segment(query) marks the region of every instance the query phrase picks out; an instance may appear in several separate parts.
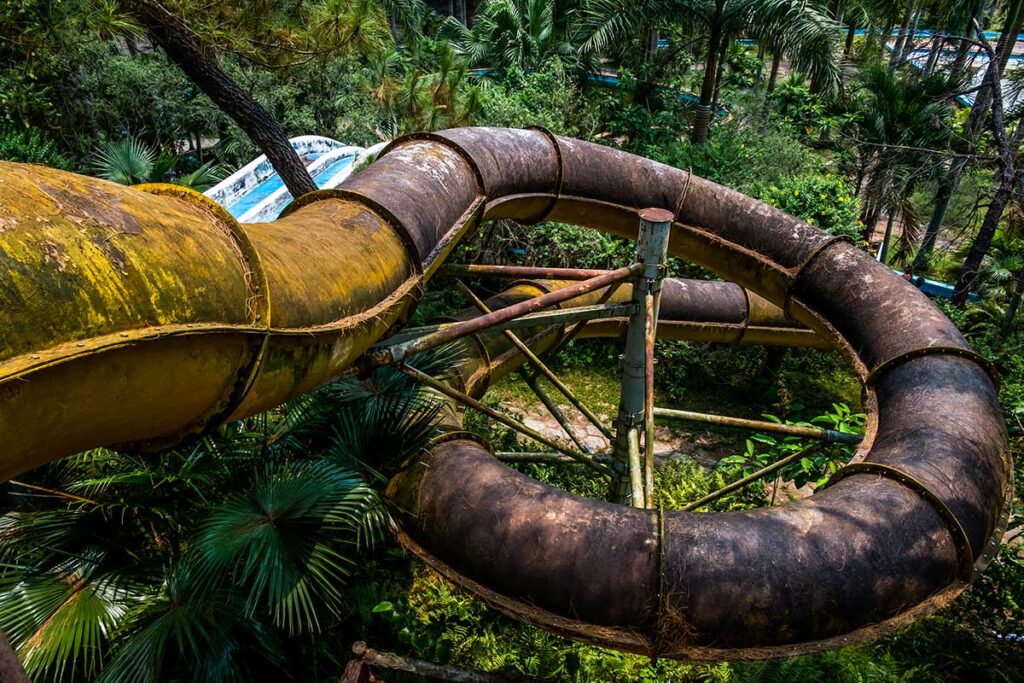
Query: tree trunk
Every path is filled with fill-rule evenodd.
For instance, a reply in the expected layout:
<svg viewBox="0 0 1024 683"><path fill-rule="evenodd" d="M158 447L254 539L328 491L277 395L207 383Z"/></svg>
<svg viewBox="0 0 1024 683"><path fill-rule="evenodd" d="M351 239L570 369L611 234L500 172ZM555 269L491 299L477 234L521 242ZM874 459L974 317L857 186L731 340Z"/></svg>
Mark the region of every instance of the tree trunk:
<svg viewBox="0 0 1024 683"><path fill-rule="evenodd" d="M1015 289L1002 321L1000 329L1000 336L1004 339L1008 336L1012 328L1013 323L1020 306L1021 302L1024 297L1024 271L1019 271L1015 277Z"/></svg>
<svg viewBox="0 0 1024 683"><path fill-rule="evenodd" d="M772 93L776 87L777 79L780 67L781 56L780 52L774 52L772 56L772 61L770 74L766 90L768 94Z"/></svg>
<svg viewBox="0 0 1024 683"><path fill-rule="evenodd" d="M925 74L929 77L933 75L938 62L943 44L943 39L940 35L933 38L931 49L925 69Z"/></svg>
<svg viewBox="0 0 1024 683"><path fill-rule="evenodd" d="M959 274L952 298L954 304L961 307L966 303L983 261L989 250L1005 209L1011 198L1018 179L1016 171L1016 156L1024 137L1024 125L1018 125L1012 140L1007 142L1001 88L998 81L992 81L995 76L994 69L989 69L986 76L993 94L992 106L991 127L999 154L999 162L998 185L984 216L981 227L973 242Z"/></svg>
<svg viewBox="0 0 1024 683"><path fill-rule="evenodd" d="M907 0L895 43L890 54L889 65L891 69L895 69L900 60L904 44L907 39L907 34L913 13L913 0ZM883 56L885 47L889 36L883 36Z"/></svg>
<svg viewBox="0 0 1024 683"><path fill-rule="evenodd" d="M1007 11L1006 20L1003 31L996 47L996 52L998 67L997 77L1001 80L1016 43L1016 38L1020 31L1024 22L1024 13L1022 7L1024 0L1015 0ZM977 134L984 127L984 119L992 101L992 91L989 87L977 92L975 102L965 128L969 126L973 133Z"/></svg>
<svg viewBox="0 0 1024 683"><path fill-rule="evenodd" d="M960 38L960 42L958 47L956 56L950 68L950 80L953 84L959 82L962 77L972 45L968 37ZM970 35L972 31L968 30L966 35Z"/></svg>
<svg viewBox="0 0 1024 683"><path fill-rule="evenodd" d="M915 40L922 14L921 10L914 14L914 15L897 63L897 67L902 65L907 62L911 54L915 47Z"/></svg>
<svg viewBox="0 0 1024 683"><path fill-rule="evenodd" d="M1001 174L1002 179L994 194L983 219L982 224L961 269L956 283L952 300L955 305L961 307L967 302L969 294L979 273L984 258L989 250L1003 213L1011 197L1015 179L1013 175L1006 179L1007 174L1004 170Z"/></svg>
<svg viewBox="0 0 1024 683"><path fill-rule="evenodd" d="M660 38L658 29L646 24L641 31L643 36L642 45L643 54L641 63L646 64L654 61L657 55L659 36Z"/></svg>
<svg viewBox="0 0 1024 683"><path fill-rule="evenodd" d="M916 272L926 268L935 244L953 195L969 157L965 155L957 155L950 163L950 167L939 179L938 187L934 201L934 208L923 238L922 243L915 257L912 270Z"/></svg>
<svg viewBox="0 0 1024 683"><path fill-rule="evenodd" d="M895 219L896 211L890 211L886 225L886 227L878 259L881 263L885 263L891 240Z"/></svg>
<svg viewBox="0 0 1024 683"><path fill-rule="evenodd" d="M857 25L856 21L851 21L851 22L848 28L843 53L843 58L849 58L853 47L856 34Z"/></svg>
<svg viewBox="0 0 1024 683"><path fill-rule="evenodd" d="M244 130L266 156L292 195L298 197L317 189L305 166L290 144L281 126L256 100L243 90L221 69L216 56L210 48L199 43L196 37L181 20L151 0L125 0L126 7L134 13L149 35L203 92Z"/></svg>
<svg viewBox="0 0 1024 683"><path fill-rule="evenodd" d="M702 144L706 142L713 113L712 106L718 64L718 57L722 40L721 12L724 5L723 0L718 0L715 16L711 26L706 55L705 68L699 103L696 114L691 135L691 141L695 144Z"/></svg>
<svg viewBox="0 0 1024 683"><path fill-rule="evenodd" d="M985 119L985 113L992 103L992 91L990 87L984 87L977 93L974 106L964 125L963 140L957 155L951 162L949 170L940 180L931 217L922 243L914 262L916 268L923 268L929 258L946 215L951 199L957 188L967 163L977 146L977 140ZM1005 66L999 67L1002 60L998 59L987 67L984 82L991 82L998 86ZM1023 0L1016 0L1009 11L1013 14L1013 21L1019 25L1019 20L1024 18L1024 12L1020 12ZM968 37L974 33L973 20L967 31ZM1014 46L1012 42L1006 55L1007 62Z"/></svg>
<svg viewBox="0 0 1024 683"><path fill-rule="evenodd" d="M712 100L712 111L717 110L722 83L724 70L726 64L729 42L727 39L722 41L715 78L714 94Z"/></svg>

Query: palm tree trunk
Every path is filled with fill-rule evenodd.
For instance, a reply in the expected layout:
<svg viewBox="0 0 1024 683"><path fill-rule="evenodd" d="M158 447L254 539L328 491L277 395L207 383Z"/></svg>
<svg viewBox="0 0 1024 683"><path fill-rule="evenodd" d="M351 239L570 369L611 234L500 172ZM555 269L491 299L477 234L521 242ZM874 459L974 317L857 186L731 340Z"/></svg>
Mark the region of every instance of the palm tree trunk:
<svg viewBox="0 0 1024 683"><path fill-rule="evenodd" d="M891 69L895 69L900 60L904 44L907 39L907 33L913 13L913 0L907 0L896 40L890 54L889 65ZM889 36L883 36L883 50Z"/></svg>
<svg viewBox="0 0 1024 683"><path fill-rule="evenodd" d="M1004 315L1000 328L1000 337L1004 339L1009 335L1014 321L1024 295L1024 269L1016 274L1015 279L1015 287L1014 292Z"/></svg>
<svg viewBox="0 0 1024 683"><path fill-rule="evenodd" d="M984 216L981 227L973 242L959 274L952 298L954 304L961 307L965 304L983 261L989 250L1005 209L1011 198L1018 179L1016 171L1016 156L1024 139L1024 125L1019 125L1011 141L1007 142L1006 137L1002 103L1001 89L998 82L991 84L993 91L991 126L999 153L999 183ZM991 68L985 78L995 77Z"/></svg>
<svg viewBox="0 0 1024 683"><path fill-rule="evenodd" d="M692 129L691 140L694 144L702 144L707 141L712 113L712 102L714 94L718 57L722 40L721 14L724 7L724 0L717 0L715 17L711 25L706 55L704 76L700 95L700 99Z"/></svg>
<svg viewBox="0 0 1024 683"><path fill-rule="evenodd" d="M642 43L643 54L641 56L642 60L642 64L650 63L656 58L659 38L659 33L657 29L649 25L642 27L642 34L643 38Z"/></svg>
<svg viewBox="0 0 1024 683"><path fill-rule="evenodd" d="M996 54L998 66L997 77L1001 80L1016 43L1016 38L1024 23L1024 0L1015 0L1007 11L1006 19L1003 30L996 48ZM974 134L979 133L984 124L984 118L992 102L992 92L990 88L985 88L978 92L965 128L970 127Z"/></svg>
<svg viewBox="0 0 1024 683"><path fill-rule="evenodd" d="M922 13L921 11L917 11L914 15L901 52L896 66L900 66L907 62L915 46L915 41Z"/></svg>
<svg viewBox="0 0 1024 683"><path fill-rule="evenodd" d="M775 89L780 68L781 56L780 52L774 52L772 56L772 61L770 74L766 90L767 94L771 94Z"/></svg>
<svg viewBox="0 0 1024 683"><path fill-rule="evenodd" d="M925 69L925 74L929 76L933 75L939 58L944 40L941 36L935 36L932 41L932 46Z"/></svg>
<svg viewBox="0 0 1024 683"><path fill-rule="evenodd" d="M958 47L956 56L950 68L950 74L951 82L956 83L962 77L967 61L968 56L972 45L968 37L960 38L960 42ZM967 30L967 35L970 35L971 31Z"/></svg>
<svg viewBox="0 0 1024 683"><path fill-rule="evenodd" d="M895 219L896 212L892 209L889 213L879 257L879 261L884 264L885 263L891 240Z"/></svg>
<svg viewBox="0 0 1024 683"><path fill-rule="evenodd" d="M915 257L912 270L917 271L924 270L927 266L950 203L960 178L969 158L967 155L957 155L953 159L948 170L940 176L935 198L933 212L931 216L920 247Z"/></svg>
<svg viewBox="0 0 1024 683"><path fill-rule="evenodd" d="M850 23L848 28L843 53L843 58L849 58L852 51L853 46L856 34L857 24L855 20Z"/></svg>
<svg viewBox="0 0 1024 683"><path fill-rule="evenodd" d="M879 59L884 61L886 47L888 40L891 36L894 25L892 24L888 24L883 28L881 33L879 36Z"/></svg>
<svg viewBox="0 0 1024 683"><path fill-rule="evenodd" d="M305 166L290 144L282 127L257 101L234 82L221 68L213 51L199 42L195 34L177 17L152 0L125 0L126 7L134 13L150 36L200 89L243 130L264 153L292 195L298 197L317 189Z"/></svg>
<svg viewBox="0 0 1024 683"><path fill-rule="evenodd" d="M720 92L722 84L724 69L726 63L729 44L728 39L724 39L721 46L715 78L714 94L712 100L712 111L717 110Z"/></svg>

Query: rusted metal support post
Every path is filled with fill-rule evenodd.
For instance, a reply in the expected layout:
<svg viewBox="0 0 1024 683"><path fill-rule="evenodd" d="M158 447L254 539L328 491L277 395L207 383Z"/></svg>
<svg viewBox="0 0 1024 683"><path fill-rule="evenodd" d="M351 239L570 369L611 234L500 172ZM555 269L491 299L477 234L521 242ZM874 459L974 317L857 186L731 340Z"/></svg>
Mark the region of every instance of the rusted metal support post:
<svg viewBox="0 0 1024 683"><path fill-rule="evenodd" d="M496 324L486 331L494 332L575 323L577 328L588 321L601 319L627 317L635 312L635 304L629 303L596 304L527 314L517 318ZM375 351L388 349L437 332L447 330L463 323L442 323L406 329L374 346ZM391 364L389 357L375 365Z"/></svg>
<svg viewBox="0 0 1024 683"><path fill-rule="evenodd" d="M477 411L514 430L556 451L570 457L602 474L609 475L615 474L612 469L596 461L587 455L566 447L510 417L486 405L464 393L433 377L408 365L403 365L399 368L409 376L449 398Z"/></svg>
<svg viewBox="0 0 1024 683"><path fill-rule="evenodd" d="M813 445L784 457L777 461L695 501L683 507L682 511L691 511L715 501L728 494L780 470L803 457L815 447Z"/></svg>
<svg viewBox="0 0 1024 683"><path fill-rule="evenodd" d="M536 370L551 382L559 392L603 434L608 438L612 439L612 433L590 409L578 399L575 395L539 357L518 337L511 330L502 330L503 335L523 354ZM539 385L527 379L528 384L541 399L574 441L579 443L564 422L564 414L560 419L561 412L550 399L545 400L538 392ZM482 313L488 314L492 312L482 300L460 280L456 281L463 292Z"/></svg>
<svg viewBox="0 0 1024 683"><path fill-rule="evenodd" d="M631 458L630 448L632 438L639 444L641 430L645 435L647 458L651 464L651 499L653 496L653 372L648 393L648 356L653 371L653 335L656 327L656 297L665 274L669 236L674 215L664 209L644 209L640 214L640 227L637 244L637 259L643 266L633 282L633 301L638 309L630 317L624 353L621 358L623 375L613 452L629 472L614 483L610 498L617 502L642 506L652 504L645 495L645 473L637 450L637 458ZM639 502L633 492L633 483L639 481L640 486ZM651 334L647 331L648 321L651 327ZM649 402L651 410L646 410Z"/></svg>
<svg viewBox="0 0 1024 683"><path fill-rule="evenodd" d="M694 412L662 408L654 408L654 413L656 417L718 425L761 432L768 432L814 439L832 443L840 443L852 445L859 444L863 439L862 435L848 433L822 428L783 424L766 421L754 420Z"/></svg>

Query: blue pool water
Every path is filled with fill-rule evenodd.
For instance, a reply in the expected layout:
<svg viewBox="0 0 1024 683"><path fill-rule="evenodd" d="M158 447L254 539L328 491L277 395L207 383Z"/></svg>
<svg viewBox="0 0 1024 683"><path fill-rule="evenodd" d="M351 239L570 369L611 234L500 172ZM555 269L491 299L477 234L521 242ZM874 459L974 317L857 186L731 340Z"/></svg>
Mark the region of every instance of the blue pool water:
<svg viewBox="0 0 1024 683"><path fill-rule="evenodd" d="M239 218L254 207L279 189L284 185L283 180L275 172L266 180L260 184L247 194L242 196L238 201L229 207L229 211L235 218Z"/></svg>
<svg viewBox="0 0 1024 683"><path fill-rule="evenodd" d="M239 218L284 186L283 181L278 174L274 173L229 207L228 210L234 218ZM324 187L328 181L355 161L356 157L352 155L340 159L317 171L313 178L318 187ZM309 163L320 157L320 154L312 154L307 157ZM282 211L287 205L290 200L282 206Z"/></svg>
<svg viewBox="0 0 1024 683"><path fill-rule="evenodd" d="M318 187L322 187L332 178L344 169L348 167L354 162L356 157L354 155L339 159L326 167L320 170L315 174L314 179Z"/></svg>

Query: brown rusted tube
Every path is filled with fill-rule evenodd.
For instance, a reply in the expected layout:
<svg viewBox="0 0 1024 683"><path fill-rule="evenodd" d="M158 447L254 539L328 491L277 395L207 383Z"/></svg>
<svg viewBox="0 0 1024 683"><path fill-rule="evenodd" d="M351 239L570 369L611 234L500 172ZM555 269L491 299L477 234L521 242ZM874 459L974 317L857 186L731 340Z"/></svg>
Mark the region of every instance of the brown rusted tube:
<svg viewBox="0 0 1024 683"><path fill-rule="evenodd" d="M419 492L407 528L407 541L441 569L507 611L577 637L651 653L696 657L759 657L839 645L872 636L948 601L964 587L967 566L983 567L1009 493L1004 429L986 366L927 299L853 247L755 201L682 172L587 143L528 132L467 129L442 133L474 161L488 195L487 216L529 221L546 217L586 224L628 236L638 206L657 206L676 212L671 251L758 292L808 326L840 344L868 385L867 406L879 406L857 458L864 461L813 498L781 509L719 515L667 514L661 525L654 516L574 498L532 484L497 463L477 460L472 445L450 443L395 479L390 491L403 504L409 491ZM613 536L620 539L611 576L593 577L587 569L600 561L589 549L605 548ZM486 510L488 540L472 530L473 519ZM915 445L918 438L938 441L927 460ZM904 406L927 382L936 387L918 394L921 406ZM936 374L907 376L918 363ZM526 511L540 507L546 511L543 522ZM444 481L460 483L450 498ZM741 325L735 317L718 325ZM782 566L777 557L798 558ZM956 405L966 391L966 405Z"/></svg>
<svg viewBox="0 0 1024 683"><path fill-rule="evenodd" d="M608 273L606 270L562 268L552 268L521 266L495 265L454 264L444 266L438 274L457 277L468 276L491 277L509 279L542 279L565 280L586 280Z"/></svg>
<svg viewBox="0 0 1024 683"><path fill-rule="evenodd" d="M406 315L421 285L480 218L559 219L633 238L637 207L660 207L676 215L669 251L752 290L805 326L840 346L865 382L870 427L854 464L823 492L783 508L722 514L656 513L582 500L521 477L471 442L451 441L416 460L390 483L391 496L406 511L405 538L444 573L512 613L578 638L669 657L759 657L833 646L869 637L949 601L988 560L1006 509L1009 475L1005 429L986 364L923 294L857 249L757 201L682 171L618 151L536 130L458 129L397 140L373 165L338 189L303 197L276 223L241 227L196 196L166 197L37 167L0 164L0 432L5 438L0 474L3 479L64 454L91 447L127 443L159 447L223 421L260 411L311 389L342 371ZM743 321L717 321L709 336L740 330L737 341L749 341L752 327ZM489 359L495 368L516 363L514 348ZM556 332L525 339L535 350L558 339Z"/></svg>

